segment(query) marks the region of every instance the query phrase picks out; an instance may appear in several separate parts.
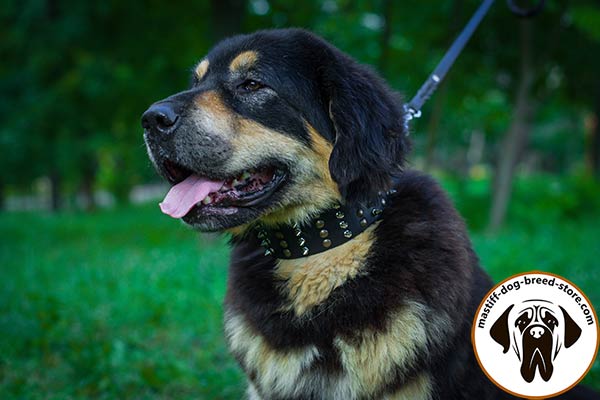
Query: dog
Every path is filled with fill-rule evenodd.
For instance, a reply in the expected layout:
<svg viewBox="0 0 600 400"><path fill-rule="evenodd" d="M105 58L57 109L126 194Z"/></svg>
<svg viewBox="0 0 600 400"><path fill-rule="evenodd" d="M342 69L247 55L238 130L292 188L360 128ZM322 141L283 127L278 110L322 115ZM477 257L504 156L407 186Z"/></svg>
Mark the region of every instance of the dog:
<svg viewBox="0 0 600 400"><path fill-rule="evenodd" d="M548 381L552 377L554 360L563 347L567 349L577 342L581 334L582 330L570 316L565 309L545 300L526 300L515 308L514 304L508 307L492 326L490 333L493 339L503 347L503 352L507 354L512 342L514 351L521 363L520 373L525 381L531 382L535 379L536 369L543 381Z"/></svg>
<svg viewBox="0 0 600 400"><path fill-rule="evenodd" d="M247 376L249 399L478 399L512 398L492 384L477 365L470 341L471 322L478 304L493 283L480 267L463 223L446 194L431 177L406 169L404 160L410 148L402 100L376 73L312 33L299 29L282 29L235 36L218 43L193 69L191 87L153 104L142 116L145 144L157 172L173 185L160 207L163 212L201 231L229 233L232 248L225 305L224 330L229 349Z"/></svg>

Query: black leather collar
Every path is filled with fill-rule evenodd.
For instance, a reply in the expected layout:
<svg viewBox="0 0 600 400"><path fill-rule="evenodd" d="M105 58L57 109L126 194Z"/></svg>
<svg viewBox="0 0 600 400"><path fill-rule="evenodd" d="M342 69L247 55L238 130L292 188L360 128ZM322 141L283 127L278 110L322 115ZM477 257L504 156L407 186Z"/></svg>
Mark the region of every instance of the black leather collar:
<svg viewBox="0 0 600 400"><path fill-rule="evenodd" d="M336 247L347 242L364 231L372 224L381 218L382 211L386 204L388 195L393 194L396 190L391 190L387 192L380 192L378 198L366 204L344 205L338 204L312 219L309 223L268 227L260 224L255 227L255 233L265 250L265 256L272 256L279 259L294 259L317 254Z"/></svg>

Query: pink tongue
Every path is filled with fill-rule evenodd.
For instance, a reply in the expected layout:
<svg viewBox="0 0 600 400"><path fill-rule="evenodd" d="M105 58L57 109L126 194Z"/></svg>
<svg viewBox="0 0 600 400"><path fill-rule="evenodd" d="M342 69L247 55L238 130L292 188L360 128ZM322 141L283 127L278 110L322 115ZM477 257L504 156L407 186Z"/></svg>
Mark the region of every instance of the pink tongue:
<svg viewBox="0 0 600 400"><path fill-rule="evenodd" d="M174 218L180 218L186 215L196 204L204 199L209 193L217 191L223 186L224 181L213 181L191 174L188 178L172 187L161 204L159 204L162 212Z"/></svg>

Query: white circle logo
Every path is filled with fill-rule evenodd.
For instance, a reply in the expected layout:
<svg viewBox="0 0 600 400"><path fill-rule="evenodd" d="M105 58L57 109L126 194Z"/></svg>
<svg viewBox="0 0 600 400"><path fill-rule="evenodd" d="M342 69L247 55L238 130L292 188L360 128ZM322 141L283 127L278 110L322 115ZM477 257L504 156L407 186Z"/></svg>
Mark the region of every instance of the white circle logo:
<svg viewBox="0 0 600 400"><path fill-rule="evenodd" d="M559 276L538 271L511 276L497 285L486 295L478 309L473 323L472 338L475 354L485 374L500 388L513 395L530 398L546 398L562 394L577 384L591 368L598 350L599 329L596 314L589 300L576 285Z"/></svg>

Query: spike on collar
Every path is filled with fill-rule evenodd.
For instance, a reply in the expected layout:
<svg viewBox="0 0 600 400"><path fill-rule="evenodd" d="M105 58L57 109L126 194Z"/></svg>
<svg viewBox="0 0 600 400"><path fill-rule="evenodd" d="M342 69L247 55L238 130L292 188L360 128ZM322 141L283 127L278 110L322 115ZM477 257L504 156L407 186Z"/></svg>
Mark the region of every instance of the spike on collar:
<svg viewBox="0 0 600 400"><path fill-rule="evenodd" d="M295 259L320 253L336 247L349 241L367 229L370 225L379 220L386 204L388 195L393 194L396 190L391 190L387 192L380 192L377 199L367 204L343 205L337 204L332 208L322 212L309 222L304 224L282 225L274 227L267 227L261 224L255 226L255 233L261 245L265 250L265 256L272 256L279 259Z"/></svg>

